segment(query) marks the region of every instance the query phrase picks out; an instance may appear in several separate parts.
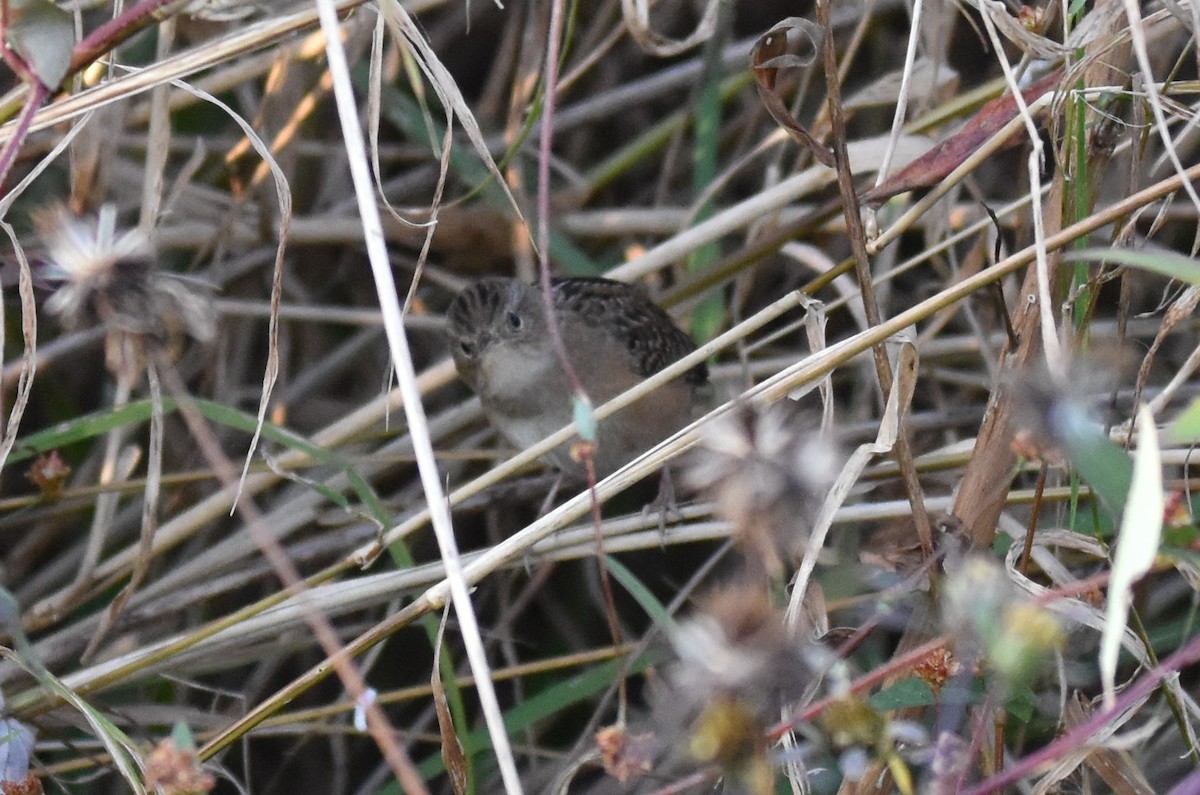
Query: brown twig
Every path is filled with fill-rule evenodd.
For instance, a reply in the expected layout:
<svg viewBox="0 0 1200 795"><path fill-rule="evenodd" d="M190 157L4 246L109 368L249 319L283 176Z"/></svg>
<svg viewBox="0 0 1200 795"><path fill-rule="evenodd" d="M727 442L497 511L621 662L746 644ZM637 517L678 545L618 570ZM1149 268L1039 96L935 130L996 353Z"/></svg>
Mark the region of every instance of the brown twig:
<svg viewBox="0 0 1200 795"><path fill-rule="evenodd" d="M838 67L828 0L819 0L816 5L818 24L824 32L824 59L830 116L831 135L837 169L839 190L842 198L849 239L866 319L870 326L879 326L882 321L875 294L860 207L850 167L846 144L846 126L838 78ZM923 496L906 427L907 406L901 406L900 430L894 449L904 487L913 512L913 517L919 541L926 558L934 553L932 524L925 509ZM877 376L885 401L892 382L892 369L887 356L885 344L879 343L872 347Z"/></svg>
<svg viewBox="0 0 1200 795"><path fill-rule="evenodd" d="M313 609L303 609L302 614L327 657L320 666L335 671L347 691L366 712L368 729L404 790L409 793L427 793L423 780L406 752L397 742L395 733L379 705L367 697L368 689L361 671L353 664L351 652L343 645L328 618ZM181 378L168 363L161 362L161 377L177 402L180 413L197 446L223 485L230 486L237 481L237 472L199 411L193 404ZM302 596L306 589L305 581L283 548L273 537L261 513L246 495L241 495L236 505L254 539L284 586L284 592L290 596Z"/></svg>
<svg viewBox="0 0 1200 795"><path fill-rule="evenodd" d="M1047 477L1048 467L1044 461L1040 468L1038 478L1035 486L1033 502L1031 508L1031 515L1026 532L1019 568L1022 575L1028 576L1028 572L1034 538L1037 529Z"/></svg>
<svg viewBox="0 0 1200 795"><path fill-rule="evenodd" d="M544 73L543 113L538 165L538 243L539 275L548 334L561 367L570 384L575 401L583 403L590 414L591 403L567 353L555 312L549 260L550 241L549 222L550 212L550 170L553 127L563 20L563 0L552 0ZM597 559L609 628L614 646L619 646L622 642L611 583L608 574L603 547L602 518L596 488L597 479L594 461L595 439L584 438L584 443L575 447L583 463L591 502L591 516L596 537ZM627 701L623 674L620 683L618 713L623 719Z"/></svg>

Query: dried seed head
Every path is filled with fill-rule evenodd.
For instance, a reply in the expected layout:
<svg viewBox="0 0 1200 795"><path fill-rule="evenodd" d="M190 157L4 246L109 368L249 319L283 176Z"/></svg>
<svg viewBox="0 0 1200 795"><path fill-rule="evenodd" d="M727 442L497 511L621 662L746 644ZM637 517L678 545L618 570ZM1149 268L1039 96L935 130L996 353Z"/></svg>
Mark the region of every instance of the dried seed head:
<svg viewBox="0 0 1200 795"><path fill-rule="evenodd" d="M699 714L719 693L733 699L764 723L777 717L781 708L800 697L811 681L818 649L792 634L781 612L772 604L766 589L755 586L728 586L708 597L694 616L680 625L672 640L679 658L667 677L671 685L674 708L686 707L692 716Z"/></svg>
<svg viewBox="0 0 1200 795"><path fill-rule="evenodd" d="M745 702L728 693L719 693L706 704L694 724L688 743L689 754L696 760L703 763L717 763L746 789L754 793L771 793L773 778L767 754L766 727L761 717L753 712Z"/></svg>
<svg viewBox="0 0 1200 795"><path fill-rule="evenodd" d="M826 705L816 720L825 741L838 756L838 765L847 781L860 781L873 765L886 765L897 780L897 790L904 792L915 792L908 767L909 762L924 763L928 757L929 737L924 727L912 721L894 719L889 715L876 709L866 700L856 695L847 694Z"/></svg>
<svg viewBox="0 0 1200 795"><path fill-rule="evenodd" d="M778 406L768 408L744 407L721 417L706 428L702 447L692 458L686 481L693 487L709 491L717 501L720 514L734 523L743 552L770 574L778 576L785 560L803 551L813 520L840 467L840 456L835 446L806 415Z"/></svg>
<svg viewBox="0 0 1200 795"><path fill-rule="evenodd" d="M194 750L180 749L172 738L166 738L159 743L145 759L145 775L148 788L156 788L165 795L196 795L211 791L215 785L215 778L201 767Z"/></svg>
<svg viewBox="0 0 1200 795"><path fill-rule="evenodd" d="M148 239L137 228L117 234L115 209L109 205L102 208L94 228L80 222L62 204L34 213L34 221L47 250L45 273L50 279L62 281L63 285L47 303L46 308L69 324L79 324L97 317L102 308L96 302L109 303L126 292L143 290L151 267L152 248Z"/></svg>
<svg viewBox="0 0 1200 795"><path fill-rule="evenodd" d="M648 773L653 769L655 757L661 750L655 736L650 732L634 734L629 732L625 725L614 725L600 729L595 736L596 747L605 771L623 785Z"/></svg>
<svg viewBox="0 0 1200 795"><path fill-rule="evenodd" d="M1021 683L1033 673L1044 658L1063 643L1062 624L1048 610L1031 602L1013 586L1004 570L998 563L981 555L970 555L947 577L942 602L942 619L946 630L956 637L956 652L964 657L978 656L1007 684Z"/></svg>
<svg viewBox="0 0 1200 795"><path fill-rule="evenodd" d="M60 205L36 213L34 219L47 250L45 275L63 283L46 304L47 311L58 316L67 327L101 324L107 330L106 348L108 363L111 370L128 375L135 370L149 345L162 354L179 345L184 333L204 342L215 335L215 322L208 297L179 278L155 271L153 246L141 231L133 229L117 233L115 209L105 205L92 226L73 216L64 206Z"/></svg>
<svg viewBox="0 0 1200 795"><path fill-rule="evenodd" d="M852 746L861 746L872 749L884 746L886 738L888 724L885 716L877 710L871 707L867 701L855 696L847 695L830 703L820 714L819 722L830 742L835 748L846 748Z"/></svg>
<svg viewBox="0 0 1200 795"><path fill-rule="evenodd" d="M656 694L654 713L665 737L681 731L677 746L694 761L718 764L744 791L768 793L772 779L768 730L785 706L799 700L813 680L815 647L793 636L763 586L736 585L723 588L705 599L693 617L680 625L672 640L679 659L667 671L663 688Z"/></svg>
<svg viewBox="0 0 1200 795"><path fill-rule="evenodd" d="M923 660L914 667L913 672L916 676L926 682L935 693L939 693L944 685L952 678L960 673L962 669L961 664L950 651L943 647L932 652Z"/></svg>
<svg viewBox="0 0 1200 795"><path fill-rule="evenodd" d="M62 458L56 449L37 457L26 474L27 478L37 487L44 501L48 503L55 502L61 496L67 479L71 473L71 468Z"/></svg>

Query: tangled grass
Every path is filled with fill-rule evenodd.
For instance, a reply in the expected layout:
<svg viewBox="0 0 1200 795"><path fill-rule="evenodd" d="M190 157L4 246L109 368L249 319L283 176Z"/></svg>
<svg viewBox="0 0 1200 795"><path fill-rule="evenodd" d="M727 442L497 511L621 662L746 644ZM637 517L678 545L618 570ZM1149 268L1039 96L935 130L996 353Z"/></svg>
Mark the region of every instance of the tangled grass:
<svg viewBox="0 0 1200 795"><path fill-rule="evenodd" d="M10 79L2 131L5 427L0 449L1 778L6 791L481 792L807 792L1194 791L1198 588L1191 449L1196 437L1197 174L1197 11L1190 1L1007 5L990 0L795 4L766 0L550 2L212 3L31 3L4 11ZM553 510L537 515L551 481L536 460L571 429L528 451L504 450L446 358L442 313L460 287L486 273L533 279L541 268L641 282L702 347L640 387L641 395L708 359L715 389L707 415L591 490L566 488ZM661 531L639 485L669 462L681 473L681 505Z"/></svg>

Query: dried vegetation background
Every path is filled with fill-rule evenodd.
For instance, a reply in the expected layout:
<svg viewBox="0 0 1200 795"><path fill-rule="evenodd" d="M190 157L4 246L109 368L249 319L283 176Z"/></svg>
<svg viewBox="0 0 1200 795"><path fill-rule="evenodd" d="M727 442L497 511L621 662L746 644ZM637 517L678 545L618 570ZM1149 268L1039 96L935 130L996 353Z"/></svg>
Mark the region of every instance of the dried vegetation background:
<svg viewBox="0 0 1200 795"><path fill-rule="evenodd" d="M1197 348L1197 43L1200 15L1193 2L845 2L570 0L346 2L326 8L325 31L340 30L332 57L314 5L9 3L3 152L4 431L0 457L0 775L6 791L441 792L995 792L1197 792L1200 782L1196 737L1197 577L1191 487ZM637 280L710 350L713 415L600 486L595 524L590 495L565 489L551 514L537 516L552 477L496 440L447 359L441 316L457 289L485 273L534 278L542 255L558 273ZM660 531L641 480L672 459L683 504ZM408 344L380 321L390 273L398 286Z"/></svg>

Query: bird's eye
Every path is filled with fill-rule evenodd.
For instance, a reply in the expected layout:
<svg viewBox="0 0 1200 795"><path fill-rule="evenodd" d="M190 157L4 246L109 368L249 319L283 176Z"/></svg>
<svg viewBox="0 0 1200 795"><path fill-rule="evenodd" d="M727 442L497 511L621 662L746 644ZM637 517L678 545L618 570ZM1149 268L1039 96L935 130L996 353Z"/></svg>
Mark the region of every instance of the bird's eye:
<svg viewBox="0 0 1200 795"><path fill-rule="evenodd" d="M514 312L508 312L506 318L506 322L509 329L514 330L519 330L523 324L522 318Z"/></svg>
<svg viewBox="0 0 1200 795"><path fill-rule="evenodd" d="M460 348L463 354L469 357L473 355L475 351L475 345L468 341L464 340L460 342Z"/></svg>

